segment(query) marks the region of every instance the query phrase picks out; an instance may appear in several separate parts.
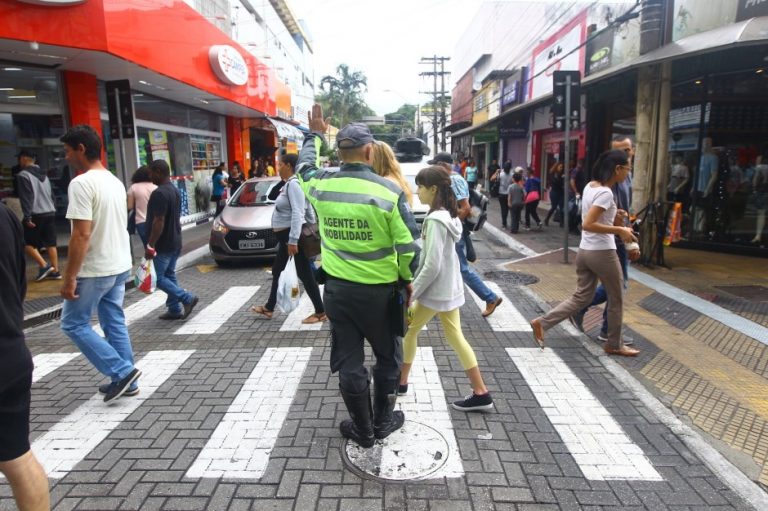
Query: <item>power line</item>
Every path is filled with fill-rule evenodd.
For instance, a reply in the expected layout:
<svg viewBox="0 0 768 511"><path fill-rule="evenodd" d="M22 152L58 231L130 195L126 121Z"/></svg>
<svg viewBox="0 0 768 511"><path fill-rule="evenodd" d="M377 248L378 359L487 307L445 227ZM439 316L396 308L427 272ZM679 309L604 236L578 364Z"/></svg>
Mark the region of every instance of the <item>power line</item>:
<svg viewBox="0 0 768 511"><path fill-rule="evenodd" d="M442 132L442 139L439 145L443 151L446 147L446 142L444 130L438 130L438 96L439 98L440 118L444 128L446 116L445 115L445 96L447 91L445 89L445 76L451 74L444 69L446 61L450 60L450 57L444 57L435 55L431 57L421 57L420 64L432 64L433 70L428 72L421 72L420 76L433 76L433 92L423 92L432 95L433 112L433 138L435 150L437 152L438 144L438 137ZM438 77L440 77L440 88L438 91ZM438 71L438 63L440 67L440 71Z"/></svg>

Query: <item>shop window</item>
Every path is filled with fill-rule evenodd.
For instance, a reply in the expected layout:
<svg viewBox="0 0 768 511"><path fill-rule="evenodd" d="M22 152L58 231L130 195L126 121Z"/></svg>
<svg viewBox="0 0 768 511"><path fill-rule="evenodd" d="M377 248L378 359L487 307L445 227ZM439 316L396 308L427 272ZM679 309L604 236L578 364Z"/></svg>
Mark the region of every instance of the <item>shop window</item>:
<svg viewBox="0 0 768 511"><path fill-rule="evenodd" d="M12 105L33 105L60 108L59 85L56 73L48 70L34 68L0 64L0 103Z"/></svg>
<svg viewBox="0 0 768 511"><path fill-rule="evenodd" d="M763 72L750 71L707 76L673 87L673 101L670 116L670 135L668 167L667 197L671 203L679 203L678 210L682 219L678 228L673 228L668 241L672 242L680 240L748 246L768 246L765 230L766 195L768 191L768 99L764 92L768 87L768 81Z"/></svg>
<svg viewBox="0 0 768 511"><path fill-rule="evenodd" d="M135 114L136 118L149 121L183 127L218 132L220 128L218 115L197 108L166 100L146 93L134 92L133 96Z"/></svg>

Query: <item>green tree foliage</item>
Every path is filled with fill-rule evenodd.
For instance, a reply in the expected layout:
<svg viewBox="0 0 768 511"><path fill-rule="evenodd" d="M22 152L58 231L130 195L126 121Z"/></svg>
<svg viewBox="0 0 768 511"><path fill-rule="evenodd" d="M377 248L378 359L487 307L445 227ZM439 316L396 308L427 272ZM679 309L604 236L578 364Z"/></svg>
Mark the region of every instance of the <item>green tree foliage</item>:
<svg viewBox="0 0 768 511"><path fill-rule="evenodd" d="M366 103L362 95L367 89L367 78L361 71L353 71L345 64L341 64L337 67L335 76L328 75L323 77L320 82L321 93L315 99L322 105L324 110L331 120L331 124L340 128L351 122L358 121L365 116L374 115L374 113Z"/></svg>

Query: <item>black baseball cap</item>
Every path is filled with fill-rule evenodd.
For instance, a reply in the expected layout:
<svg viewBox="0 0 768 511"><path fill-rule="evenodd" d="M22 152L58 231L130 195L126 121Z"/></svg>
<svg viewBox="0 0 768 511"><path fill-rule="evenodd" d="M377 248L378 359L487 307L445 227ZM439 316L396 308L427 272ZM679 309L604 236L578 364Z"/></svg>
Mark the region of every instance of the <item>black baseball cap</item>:
<svg viewBox="0 0 768 511"><path fill-rule="evenodd" d="M339 131L336 138L336 144L338 148L344 149L348 149L360 147L375 141L367 125L360 123L350 123Z"/></svg>
<svg viewBox="0 0 768 511"><path fill-rule="evenodd" d="M16 156L17 158L24 157L29 157L35 159L36 159L36 154L30 151L23 149Z"/></svg>
<svg viewBox="0 0 768 511"><path fill-rule="evenodd" d="M429 165L433 165L441 163L453 164L453 159L451 154L447 152L438 152L433 159L427 162Z"/></svg>

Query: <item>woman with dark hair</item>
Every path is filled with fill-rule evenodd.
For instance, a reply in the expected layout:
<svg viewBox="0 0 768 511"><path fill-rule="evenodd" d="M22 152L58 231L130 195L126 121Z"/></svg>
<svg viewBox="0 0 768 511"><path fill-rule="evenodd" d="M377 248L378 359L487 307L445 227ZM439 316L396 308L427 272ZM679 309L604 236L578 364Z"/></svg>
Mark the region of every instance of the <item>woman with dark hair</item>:
<svg viewBox="0 0 768 511"><path fill-rule="evenodd" d="M509 214L508 199L508 192L511 181L512 174L511 172L512 166L510 161L506 161L504 164L502 169L498 169L490 178L491 182L498 181L498 199L500 204L502 220L502 226L505 230L507 227L507 218Z"/></svg>
<svg viewBox="0 0 768 511"><path fill-rule="evenodd" d="M526 171L527 178L524 185L526 194L525 209L525 229L530 231L530 222L531 216L535 221L538 228L541 229L542 225L541 221L538 215L537 209L540 201L541 187L541 180L535 176L534 170L529 166Z"/></svg>
<svg viewBox="0 0 768 511"><path fill-rule="evenodd" d="M148 166L141 166L136 170L131 179L132 183L127 192L127 207L129 211L134 209L135 221L135 228L145 248L148 240L148 235L146 223L147 208L150 194L158 187L152 182Z"/></svg>
<svg viewBox="0 0 768 511"><path fill-rule="evenodd" d="M239 162L235 161L231 170L231 172L227 180L227 184L229 188L229 196L232 197L240 186L244 183L245 177L242 173L239 164Z"/></svg>
<svg viewBox="0 0 768 511"><path fill-rule="evenodd" d="M602 282L608 294L608 332L604 352L624 356L636 356L640 351L623 345L622 339L623 305L623 275L617 254L614 236L618 236L626 243L637 241L630 227L624 227L626 213L618 211L611 189L613 185L623 182L631 170L631 164L624 150L610 150L600 155L593 169L594 180L585 186L582 196L582 237L576 261L577 288L572 296L542 316L531 321L534 339L544 349L544 332L588 306L592 301L598 281Z"/></svg>
<svg viewBox="0 0 768 511"><path fill-rule="evenodd" d="M404 353L398 394L407 393L409 372L416 355L417 337L422 328L436 315L441 321L447 341L456 353L471 383L473 393L466 398L453 403L453 408L464 411L477 411L488 410L493 407L493 401L483 381L474 352L462 333L460 318L460 308L464 301L464 287L455 246L462 235L462 225L458 217L456 197L452 189L449 171L439 166L430 166L420 171L416 177L417 191L420 202L430 205L430 211L424 222L422 232L423 246L414 280L412 298L416 301L412 307L412 319L404 340Z"/></svg>
<svg viewBox="0 0 768 511"><path fill-rule="evenodd" d="M221 162L215 169L212 175L212 192L210 201L216 204L215 218L219 215L224 206L224 201L223 196L228 183L223 171L225 164Z"/></svg>
<svg viewBox="0 0 768 511"><path fill-rule="evenodd" d="M563 198L565 182L564 173L564 165L560 162L556 162L549 170L547 178L549 183L550 199L550 209L544 220L544 225L548 227L550 218L558 211L560 212L560 226L563 227Z"/></svg>
<svg viewBox="0 0 768 511"><path fill-rule="evenodd" d="M319 289L308 259L298 246L298 241L303 223L316 223L313 208L306 201L303 191L296 180L295 171L298 158L297 154L286 154L281 157L278 167L279 174L284 183L276 200L272 218L272 227L278 242L278 251L272 267L272 284L269 297L265 305L253 306L250 310L271 320L276 305L279 279L288 262L290 257L294 258L297 273L315 309L315 313L304 319L301 323L308 324L319 323L327 319Z"/></svg>

